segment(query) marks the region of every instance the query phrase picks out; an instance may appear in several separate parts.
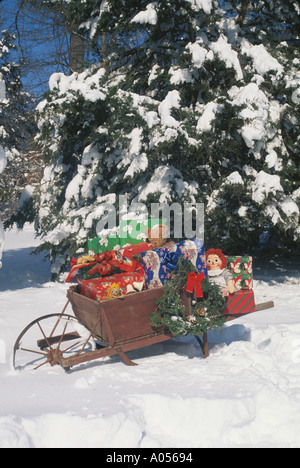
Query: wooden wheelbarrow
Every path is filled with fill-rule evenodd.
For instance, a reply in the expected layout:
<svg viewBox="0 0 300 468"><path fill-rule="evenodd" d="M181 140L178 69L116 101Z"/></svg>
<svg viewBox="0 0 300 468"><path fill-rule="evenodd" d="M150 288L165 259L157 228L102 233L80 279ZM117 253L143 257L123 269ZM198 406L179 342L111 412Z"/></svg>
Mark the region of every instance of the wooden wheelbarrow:
<svg viewBox="0 0 300 468"><path fill-rule="evenodd" d="M51 314L38 318L27 326L19 336L15 344L13 354L13 364L16 369L21 369L27 367L37 369L47 364L61 366L66 370L83 363L114 355L119 355L126 365L137 365L127 357L127 352L154 344L170 340L175 337L167 329L163 328L156 330L151 327L149 315L157 309L156 301L164 295L164 287L131 294L118 298L107 300L101 302L90 299L76 292L76 286L71 286L67 292L68 301L61 314ZM258 311L273 307L275 303L271 302L255 305L253 299L253 306L244 313L241 309L241 303L237 303L232 311L225 309L224 314L227 321ZM195 337L200 345L205 358L209 356L207 333L201 338ZM188 311L190 306L190 299L186 293L182 300ZM64 314L67 308L70 303L75 316Z"/></svg>

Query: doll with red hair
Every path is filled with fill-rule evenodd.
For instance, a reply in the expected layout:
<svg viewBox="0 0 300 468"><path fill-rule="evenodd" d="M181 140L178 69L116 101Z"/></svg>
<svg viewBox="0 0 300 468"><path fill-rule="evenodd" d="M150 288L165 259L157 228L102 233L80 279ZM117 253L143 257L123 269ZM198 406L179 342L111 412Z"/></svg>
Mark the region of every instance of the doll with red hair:
<svg viewBox="0 0 300 468"><path fill-rule="evenodd" d="M226 257L220 249L211 249L206 252L206 256L208 273L209 280L213 283L219 286L224 296L226 296L235 292L233 277L231 273L227 268L227 261Z"/></svg>

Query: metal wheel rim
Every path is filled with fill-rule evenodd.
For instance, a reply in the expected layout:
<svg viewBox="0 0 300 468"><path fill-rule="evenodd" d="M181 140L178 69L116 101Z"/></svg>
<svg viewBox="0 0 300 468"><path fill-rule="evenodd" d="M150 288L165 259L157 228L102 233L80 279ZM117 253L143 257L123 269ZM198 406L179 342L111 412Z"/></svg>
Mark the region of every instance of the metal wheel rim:
<svg viewBox="0 0 300 468"><path fill-rule="evenodd" d="M40 355L40 359L45 359L45 361L33 369L35 370L47 364L51 364L51 366L58 364L62 365L60 361L64 354L79 343L79 341L73 345L68 346L64 349L60 348L61 344L63 343L68 324L70 323L78 325L88 331L79 321L75 316L59 313L55 313L39 317L27 325L19 335L15 343L13 350L13 367L16 369L20 368L17 364L17 355L18 351L28 352L32 354ZM35 349L30 349L22 348L22 339L34 326L38 326L42 332L41 340L38 340L36 344L32 346ZM64 331L61 336L62 338L59 342L57 348L51 346L51 339L62 320L66 323ZM56 323L49 336L46 336L40 323L47 320L57 318ZM83 352L87 344L94 337L90 334L80 352L76 353L79 355ZM47 350L43 351L38 345L38 341L45 341ZM20 367L24 370L31 363L28 363ZM79 334L78 339L83 338Z"/></svg>

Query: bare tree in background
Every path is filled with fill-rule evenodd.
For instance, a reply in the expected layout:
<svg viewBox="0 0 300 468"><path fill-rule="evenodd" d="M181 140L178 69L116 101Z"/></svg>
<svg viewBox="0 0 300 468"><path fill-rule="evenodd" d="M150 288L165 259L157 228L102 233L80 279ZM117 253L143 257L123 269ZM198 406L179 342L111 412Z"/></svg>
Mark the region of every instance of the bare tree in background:
<svg viewBox="0 0 300 468"><path fill-rule="evenodd" d="M79 27L75 20L67 16L66 12L56 4L52 7L42 0L0 0L0 21L1 31L6 30L15 35L15 47L11 53L12 61L20 64L19 68L21 72L23 87L33 98L31 110L27 107L27 117L22 121L22 125L27 122L26 137L18 147L18 155L10 159L5 172L1 175L0 186L0 212L5 220L14 219L13 215L18 205L18 200L25 185L37 185L43 173L44 157L37 149L34 138L35 128L33 113L36 104L48 89L49 77L56 72L61 72L67 75L75 72L79 73L84 70L89 46L86 39L80 34ZM15 126L19 133L20 127L18 122Z"/></svg>
<svg viewBox="0 0 300 468"><path fill-rule="evenodd" d="M62 10L47 7L42 0L3 0L0 4L0 16L5 22L5 26L17 35L18 62L22 64L24 86L30 93L40 97L48 88L49 77L52 73L61 72L68 74L75 72L80 72L84 70L86 54L88 50L88 45L85 38L79 33L78 26L67 18Z"/></svg>

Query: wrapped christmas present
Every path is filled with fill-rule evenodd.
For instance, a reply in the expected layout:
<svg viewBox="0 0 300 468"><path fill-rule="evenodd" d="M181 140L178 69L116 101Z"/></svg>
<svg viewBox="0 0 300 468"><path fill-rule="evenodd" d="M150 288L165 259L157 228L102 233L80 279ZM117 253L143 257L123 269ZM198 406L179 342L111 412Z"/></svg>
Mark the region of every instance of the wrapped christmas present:
<svg viewBox="0 0 300 468"><path fill-rule="evenodd" d="M86 255L77 259L73 258L71 261L71 269L66 280L67 283L71 282L77 275L81 275L85 279L96 279L100 277L108 276L125 271L128 272L132 272L136 270L137 262L134 257L147 250L152 249L152 243L141 243L136 245L114 251L109 251L93 255Z"/></svg>
<svg viewBox="0 0 300 468"><path fill-rule="evenodd" d="M253 260L251 256L227 256L227 268L231 271L236 291L237 290L246 289L253 290Z"/></svg>
<svg viewBox="0 0 300 468"><path fill-rule="evenodd" d="M172 279L174 271L177 269L177 265L179 258L189 261L195 266L199 273L204 272L206 277L207 275L206 261L203 241L200 239L195 239L191 240L187 240L177 243L168 244L154 250L142 253L142 264L145 274L145 282L147 289L152 289L163 286L166 281Z"/></svg>
<svg viewBox="0 0 300 468"><path fill-rule="evenodd" d="M141 266L139 264L134 272L126 272L103 278L93 279L79 279L78 282L81 294L91 299L101 301L121 297L133 292L138 292L144 289L144 272Z"/></svg>
<svg viewBox="0 0 300 468"><path fill-rule="evenodd" d="M121 248L121 244L120 237L118 236L107 236L103 237L97 237L88 240L88 251L92 253L93 254L97 254L102 253L113 250L117 250Z"/></svg>
<svg viewBox="0 0 300 468"><path fill-rule="evenodd" d="M233 294L228 296L226 306L222 314L225 315L237 315L235 314L241 315L255 311L255 305L254 292L251 290L239 290Z"/></svg>
<svg viewBox="0 0 300 468"><path fill-rule="evenodd" d="M120 243L122 247L137 244L143 242L145 242L148 236L147 235L148 220L120 220Z"/></svg>
<svg viewBox="0 0 300 468"><path fill-rule="evenodd" d="M66 284L70 282L79 274L83 277L89 279L112 275L116 271L122 271L133 272L136 267L136 261L131 256L127 257L125 256L123 251L119 250L120 251L111 251L98 254L91 256L85 256L78 259L73 258L71 261L71 269L66 280Z"/></svg>
<svg viewBox="0 0 300 468"><path fill-rule="evenodd" d="M151 240L151 232L153 232L159 228L167 228L165 221L162 219L149 219L145 220L133 219L129 219L127 220L121 220L120 225L120 242L122 247L132 246L133 245L146 242L147 239Z"/></svg>
<svg viewBox="0 0 300 468"><path fill-rule="evenodd" d="M159 226L167 227L163 219L149 219L145 220L133 219L128 219L124 220L121 220L120 225L115 231L114 235L109 235L100 237L96 237L92 239L88 239L88 251L93 255L113 250L118 250L125 247L143 243L145 243L150 236L151 230L155 229Z"/></svg>

